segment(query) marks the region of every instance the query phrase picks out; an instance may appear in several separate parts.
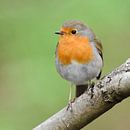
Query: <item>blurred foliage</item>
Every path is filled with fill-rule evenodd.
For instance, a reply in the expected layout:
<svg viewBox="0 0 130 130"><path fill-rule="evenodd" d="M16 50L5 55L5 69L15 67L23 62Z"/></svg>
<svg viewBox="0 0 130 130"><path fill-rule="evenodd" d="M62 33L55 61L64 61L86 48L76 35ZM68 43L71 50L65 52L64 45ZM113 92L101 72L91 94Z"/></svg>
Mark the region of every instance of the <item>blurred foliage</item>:
<svg viewBox="0 0 130 130"><path fill-rule="evenodd" d="M0 130L29 130L65 106L67 102L69 89L68 87L68 83L57 74L55 67L55 49L58 38L53 33L58 30L64 21L71 19L78 19L86 23L93 28L94 31L102 41L104 49L104 57L105 63L103 71L103 75L104 75L125 61L130 55L130 0L98 0L100 1L92 0L91 1L85 0L47 0L16 0L0 0ZM93 122L83 130L93 130L125 130L129 130L130 122L130 99L127 99Z"/></svg>

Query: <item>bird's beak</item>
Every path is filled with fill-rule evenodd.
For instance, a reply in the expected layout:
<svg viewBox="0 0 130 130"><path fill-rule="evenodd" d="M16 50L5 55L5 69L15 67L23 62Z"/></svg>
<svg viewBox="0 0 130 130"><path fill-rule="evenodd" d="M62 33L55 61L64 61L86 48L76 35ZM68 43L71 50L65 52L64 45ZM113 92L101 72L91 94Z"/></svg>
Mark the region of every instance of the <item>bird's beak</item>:
<svg viewBox="0 0 130 130"><path fill-rule="evenodd" d="M64 35L64 32L55 32L55 34L62 35Z"/></svg>

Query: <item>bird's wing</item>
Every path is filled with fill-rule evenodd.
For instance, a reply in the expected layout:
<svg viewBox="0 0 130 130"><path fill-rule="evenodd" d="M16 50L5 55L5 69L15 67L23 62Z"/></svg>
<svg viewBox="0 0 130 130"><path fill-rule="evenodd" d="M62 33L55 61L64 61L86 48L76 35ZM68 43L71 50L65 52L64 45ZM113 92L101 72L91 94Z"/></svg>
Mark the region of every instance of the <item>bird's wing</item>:
<svg viewBox="0 0 130 130"><path fill-rule="evenodd" d="M100 40L96 38L93 40L95 41L95 45L97 49L99 54L101 56L102 62L103 60L103 48ZM102 73L102 69L101 68L99 75L95 78L100 79L101 73Z"/></svg>
<svg viewBox="0 0 130 130"><path fill-rule="evenodd" d="M59 41L56 46L55 52L55 56L56 56L57 50L59 43Z"/></svg>

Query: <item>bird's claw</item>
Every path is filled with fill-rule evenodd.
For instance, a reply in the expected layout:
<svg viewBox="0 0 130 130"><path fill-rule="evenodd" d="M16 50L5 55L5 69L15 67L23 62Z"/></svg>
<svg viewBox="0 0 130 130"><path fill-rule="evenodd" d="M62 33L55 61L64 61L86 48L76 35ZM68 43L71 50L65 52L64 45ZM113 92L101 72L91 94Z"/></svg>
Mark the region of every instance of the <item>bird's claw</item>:
<svg viewBox="0 0 130 130"><path fill-rule="evenodd" d="M75 98L71 100L70 100L67 107L67 112L69 109L72 113L73 110L72 107L72 103L74 103L75 99Z"/></svg>

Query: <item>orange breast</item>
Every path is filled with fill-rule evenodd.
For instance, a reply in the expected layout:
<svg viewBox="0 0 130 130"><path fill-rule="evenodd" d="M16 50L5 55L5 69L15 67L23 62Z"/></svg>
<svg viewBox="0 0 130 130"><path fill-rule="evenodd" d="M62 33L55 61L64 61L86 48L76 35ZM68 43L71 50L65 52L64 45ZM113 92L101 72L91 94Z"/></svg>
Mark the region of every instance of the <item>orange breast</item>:
<svg viewBox="0 0 130 130"><path fill-rule="evenodd" d="M90 62L93 58L93 54L92 50L93 51L88 39L85 37L74 36L70 35L66 35L65 37L65 35L60 37L58 46L57 51L58 58L61 63L66 65L71 63L72 60L74 60L80 63L86 63Z"/></svg>

